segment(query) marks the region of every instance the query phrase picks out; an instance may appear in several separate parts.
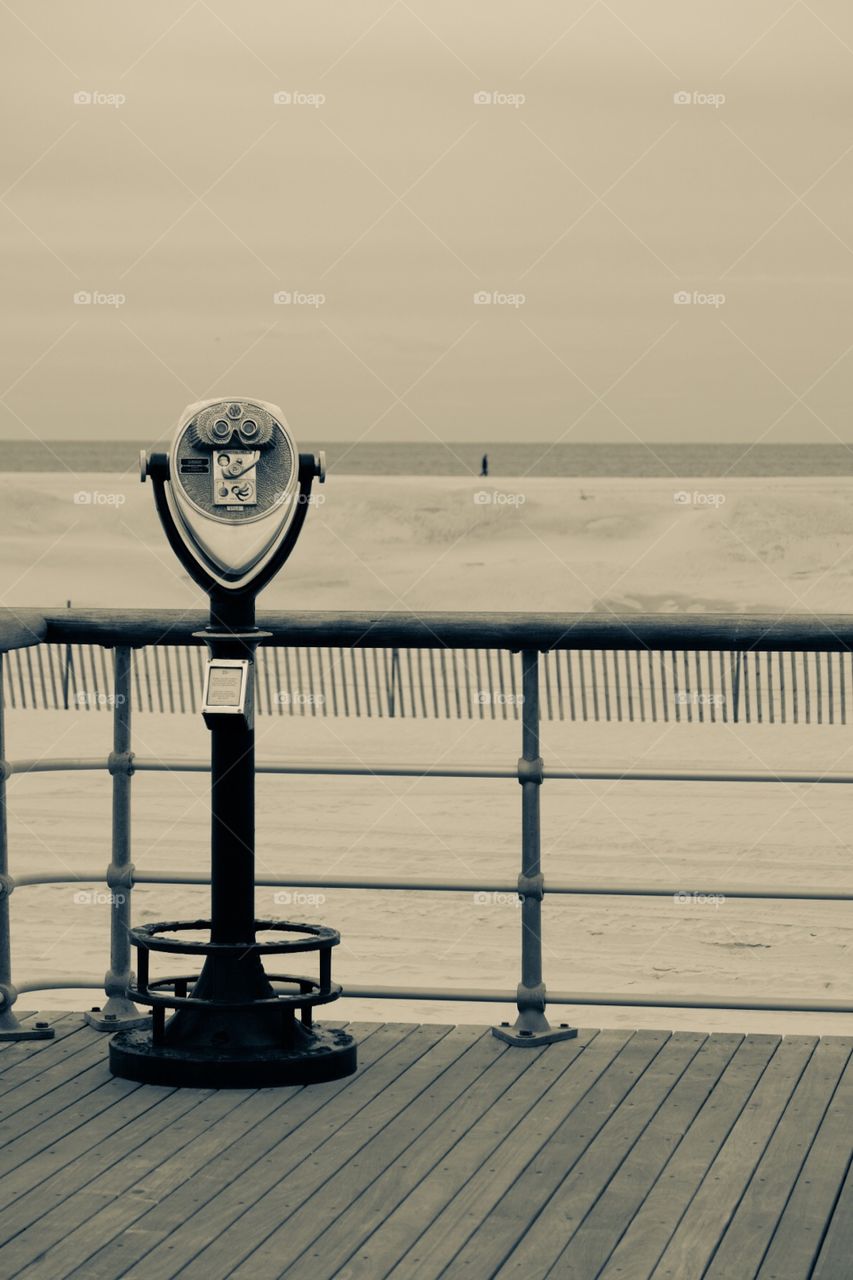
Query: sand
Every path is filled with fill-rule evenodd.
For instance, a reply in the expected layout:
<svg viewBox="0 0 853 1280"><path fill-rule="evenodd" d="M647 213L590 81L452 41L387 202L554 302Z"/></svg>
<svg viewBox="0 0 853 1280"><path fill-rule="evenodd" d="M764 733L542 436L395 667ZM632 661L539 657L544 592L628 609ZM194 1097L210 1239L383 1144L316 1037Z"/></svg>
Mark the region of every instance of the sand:
<svg viewBox="0 0 853 1280"><path fill-rule="evenodd" d="M674 485L658 481L500 481L485 490L526 495L524 503L474 503L475 480L347 478L328 484L296 557L262 602L292 608L732 609L849 609L849 481L682 483L688 492L726 492L717 506L673 502ZM549 782L542 792L545 876L706 889L750 883L853 887L848 789L842 786ZM734 994L853 1000L850 913L844 904L553 897L545 901L545 977L552 989L676 995ZM513 781L263 777L258 780L258 865L264 872L515 878L519 864L520 794ZM85 491L83 479L26 475L2 514L5 604L199 605L198 593L176 572L150 509L152 494L131 481L89 476L90 492L125 495L127 502L73 504L67 492ZM353 983L513 988L518 979L519 917L513 897L479 901L471 894L326 891L322 901L275 902L273 890L258 891L259 911L332 923L344 936L334 962L338 976ZM543 756L558 764L853 769L846 726L544 724ZM258 757L280 759L513 763L518 754L518 725L508 722L275 719L260 723ZM11 869L105 867L109 857L109 780L105 773L14 777L9 784ZM58 972L98 976L106 966L108 910L103 901L75 902L78 886L19 888L12 902L15 973L32 981ZM134 781L134 860L138 867L204 869L207 863L206 779L199 775L139 774ZM850 1033L852 1016L554 1007L553 1016L584 1025L666 1026ZM78 713L15 712L8 715L9 756L107 753L109 718ZM137 715L135 750L149 757L204 757L209 744L202 724L190 717ZM513 1015L510 1006L346 1001L345 1016L487 1022ZM146 921L205 911L204 889L145 886L135 890L135 919ZM72 990L40 997L44 1007L79 1007L95 997ZM43 527L35 516L36 502L48 510Z"/></svg>
<svg viewBox="0 0 853 1280"><path fill-rule="evenodd" d="M853 561L850 538L853 521L853 478L793 480L580 480L333 476L316 492L319 499L287 568L262 596L262 607L305 609L460 609L680 611L844 611L853 607ZM3 565L1 597L4 604L63 608L69 597L77 607L198 607L199 594L170 553L154 512L152 491L133 477L59 474L12 475L0 512Z"/></svg>

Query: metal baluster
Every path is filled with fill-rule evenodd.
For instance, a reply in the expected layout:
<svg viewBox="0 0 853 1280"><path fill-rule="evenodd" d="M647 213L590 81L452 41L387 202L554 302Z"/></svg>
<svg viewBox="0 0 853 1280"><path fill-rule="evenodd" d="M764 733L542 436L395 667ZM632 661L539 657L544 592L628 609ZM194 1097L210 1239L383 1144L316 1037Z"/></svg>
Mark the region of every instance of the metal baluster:
<svg viewBox="0 0 853 1280"><path fill-rule="evenodd" d="M540 754L539 651L523 650L522 655L522 753L518 763L518 776L522 789L522 855L518 889L521 900L521 979L517 991L518 1016L514 1025L503 1024L493 1029L493 1035L512 1045L540 1045L575 1037L578 1031L563 1024L558 1028L551 1027L545 1014L546 990L542 977L541 909L545 882L541 873L540 826L540 789L543 778L543 764Z"/></svg>
<svg viewBox="0 0 853 1280"><path fill-rule="evenodd" d="M12 1010L18 994L12 982L9 898L15 884L8 870L8 835L6 805L7 764L5 757L5 709L4 666L6 655L0 651L0 1041L10 1041L52 1038L55 1031L43 1023L30 1028L22 1026Z"/></svg>
<svg viewBox="0 0 853 1280"><path fill-rule="evenodd" d="M92 1028L104 1031L147 1025L148 1020L127 997L127 988L133 981L129 935L131 924L131 896L134 869L131 859L131 778L133 771L133 755L131 749L131 649L121 644L114 651L113 749L109 757L108 765L112 780L112 854L106 877L111 899L110 967L105 976L106 1003L101 1011L85 1013L84 1017Z"/></svg>

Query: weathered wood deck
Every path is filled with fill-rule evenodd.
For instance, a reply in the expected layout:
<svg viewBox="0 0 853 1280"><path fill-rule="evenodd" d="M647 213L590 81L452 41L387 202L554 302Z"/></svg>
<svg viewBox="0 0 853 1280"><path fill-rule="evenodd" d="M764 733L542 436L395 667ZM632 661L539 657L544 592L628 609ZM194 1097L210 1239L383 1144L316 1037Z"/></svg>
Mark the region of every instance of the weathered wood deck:
<svg viewBox="0 0 853 1280"><path fill-rule="evenodd" d="M853 1175L850 1171L853 1082L852 1039L607 1030L582 1032L576 1041L537 1050L507 1047L480 1027L357 1023L361 1069L349 1080L314 1087L250 1091L170 1090L111 1078L106 1065L106 1039L70 1014L56 1017L56 1040L0 1046L0 1232L2 1277L134 1277L343 1277L531 1277L774 1280L845 1280L853 1274Z"/></svg>

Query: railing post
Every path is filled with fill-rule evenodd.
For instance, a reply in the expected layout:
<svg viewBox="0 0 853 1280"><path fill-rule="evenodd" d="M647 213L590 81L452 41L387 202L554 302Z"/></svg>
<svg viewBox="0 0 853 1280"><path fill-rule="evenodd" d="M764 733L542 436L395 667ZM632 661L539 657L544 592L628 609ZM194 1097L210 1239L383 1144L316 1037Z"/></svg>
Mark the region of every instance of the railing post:
<svg viewBox="0 0 853 1280"><path fill-rule="evenodd" d="M517 989L518 1016L514 1025L503 1024L493 1029L493 1035L510 1044L537 1046L576 1037L577 1029L563 1024L558 1028L551 1027L545 1014L546 989L542 976L541 910L544 893L544 880L541 870L540 788L545 774L540 751L539 650L522 650L522 753L518 763L518 779L522 788L522 855L518 891L521 902L521 980Z"/></svg>
<svg viewBox="0 0 853 1280"><path fill-rule="evenodd" d="M45 1022L33 1027L22 1027L14 1013L13 1007L17 997L17 992L12 982L9 898L14 887L14 879L9 875L8 858L8 835L6 801L6 784L8 769L5 754L5 702L3 666L5 655L0 651L0 1041L11 1041L52 1038L55 1032Z"/></svg>
<svg viewBox="0 0 853 1280"><path fill-rule="evenodd" d="M112 779L112 843L111 862L107 870L107 883L110 890L110 967L105 976L106 1005L100 1010L92 1010L84 1015L89 1025L98 1030L108 1031L150 1025L149 1015L143 1015L127 997L126 992L132 978L129 933L131 922L131 898L134 868L131 859L131 779L133 771L133 755L131 751L131 651L128 645L117 645L114 651L115 665L113 711L113 749L109 759L109 769Z"/></svg>

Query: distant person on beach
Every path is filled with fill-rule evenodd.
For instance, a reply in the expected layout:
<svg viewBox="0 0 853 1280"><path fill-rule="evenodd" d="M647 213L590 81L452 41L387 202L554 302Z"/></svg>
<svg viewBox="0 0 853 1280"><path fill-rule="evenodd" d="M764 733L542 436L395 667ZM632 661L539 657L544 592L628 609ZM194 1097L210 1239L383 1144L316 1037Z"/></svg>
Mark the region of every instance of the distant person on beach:
<svg viewBox="0 0 853 1280"><path fill-rule="evenodd" d="M484 453L481 464L481 468L480 477L487 477L489 473L488 464L488 454Z"/></svg>

